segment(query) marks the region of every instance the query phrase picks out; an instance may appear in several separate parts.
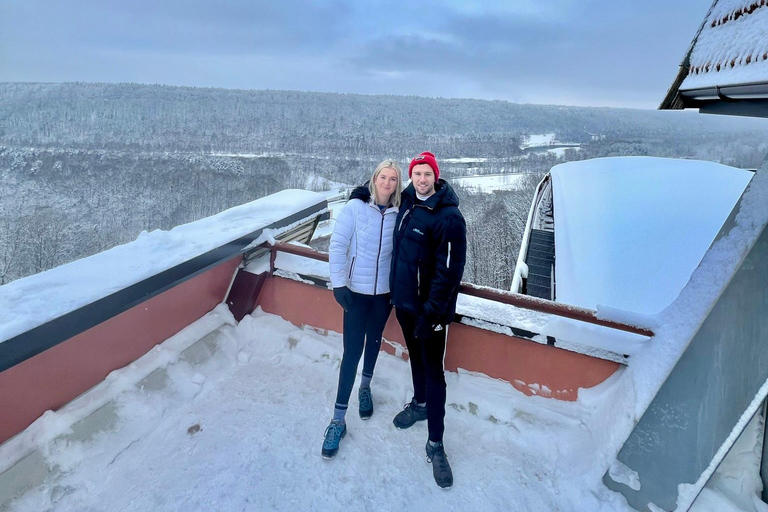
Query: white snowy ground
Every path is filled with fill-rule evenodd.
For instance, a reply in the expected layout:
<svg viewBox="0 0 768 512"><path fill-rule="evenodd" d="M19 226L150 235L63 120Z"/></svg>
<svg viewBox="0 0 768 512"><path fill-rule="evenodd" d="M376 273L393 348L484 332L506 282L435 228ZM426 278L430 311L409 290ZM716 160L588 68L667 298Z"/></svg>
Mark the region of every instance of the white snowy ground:
<svg viewBox="0 0 768 512"><path fill-rule="evenodd" d="M580 401L572 403L522 395L505 382L466 372L447 373L448 395L445 441L455 476L454 488L442 491L435 484L423 453L427 426L421 423L405 431L396 430L390 421L412 394L408 363L381 352L373 383L375 415L365 423L356 416L354 392L347 420L349 431L336 458L328 462L319 456L323 433L332 412L341 352L341 335L298 328L276 316L257 311L237 325L223 304L131 365L111 373L104 382L55 413L50 411L19 435L0 447L0 470L33 449L40 450L53 476L43 485L11 503L9 512L129 511L266 510L453 510L598 511L631 511L622 496L605 488L600 481L624 439L620 433L632 420L632 380L625 369L595 388L580 391ZM758 475L742 475L755 459L754 439L761 430L758 424L735 452L739 459L704 492L692 512L766 511L757 498L760 482ZM73 435L73 426L92 412L112 403L118 416L110 428L83 442ZM205 336L219 347L211 359L192 365L182 352ZM146 384L159 370L166 376L163 389Z"/></svg>
<svg viewBox="0 0 768 512"><path fill-rule="evenodd" d="M477 192L491 193L495 190L518 190L522 188L526 174L502 174L504 175L481 176L473 176L452 178L450 183L460 185L460 186L472 189Z"/></svg>
<svg viewBox="0 0 768 512"><path fill-rule="evenodd" d="M321 510L450 510L601 511L630 510L621 496L606 489L599 481L619 446L610 435L616 423L629 421L632 411L627 379L616 378L582 394L578 404L521 395L506 383L470 373L449 374L445 442L455 475L455 486L447 491L437 488L425 459L426 425L421 423L399 432L390 421L411 396L409 364L382 352L373 382L375 413L366 423L357 417L355 388L347 421L349 430L335 459L328 461L320 457L323 432L332 414L341 352L341 336L333 332L326 336L296 327L275 316L258 311L236 326L225 307L220 307L132 365L112 373L106 381L61 410L49 413L0 449L0 460L34 446L40 447L48 465L60 472L53 481L15 501L9 510L19 512L66 511ZM117 406L118 420L114 428L84 442L63 436L77 420L111 400ZM203 365L193 366L178 357L185 348L218 326L223 325L214 335L220 351ZM166 367L168 385L158 392L135 386L156 368Z"/></svg>
<svg viewBox="0 0 768 512"><path fill-rule="evenodd" d="M536 147L546 146L550 145L554 143L556 137L556 133L549 133L545 134L533 134L527 137L523 143L521 144L521 148Z"/></svg>
<svg viewBox="0 0 768 512"><path fill-rule="evenodd" d="M564 156L566 151L569 150L575 151L579 151L583 148L576 146L578 147L562 147L558 148L548 149L547 152L552 153L559 157L563 157Z"/></svg>

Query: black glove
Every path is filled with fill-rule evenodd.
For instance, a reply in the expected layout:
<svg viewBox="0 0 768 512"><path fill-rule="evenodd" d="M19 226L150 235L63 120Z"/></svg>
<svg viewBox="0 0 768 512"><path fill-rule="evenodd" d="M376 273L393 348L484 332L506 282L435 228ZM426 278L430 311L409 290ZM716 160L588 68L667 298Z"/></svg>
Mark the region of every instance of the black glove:
<svg viewBox="0 0 768 512"><path fill-rule="evenodd" d="M348 287L344 286L345 287L338 287L333 289L334 298L337 302L345 311L349 311L352 299L351 292Z"/></svg>
<svg viewBox="0 0 768 512"><path fill-rule="evenodd" d="M422 314L418 317L414 331L414 336L419 339L428 339L432 337L438 325L437 320L427 315Z"/></svg>

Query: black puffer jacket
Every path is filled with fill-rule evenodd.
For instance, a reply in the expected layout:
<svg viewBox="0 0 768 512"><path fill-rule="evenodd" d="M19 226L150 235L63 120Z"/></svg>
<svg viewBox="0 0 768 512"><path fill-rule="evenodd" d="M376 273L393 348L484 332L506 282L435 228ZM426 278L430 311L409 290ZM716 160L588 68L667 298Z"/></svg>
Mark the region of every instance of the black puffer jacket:
<svg viewBox="0 0 768 512"><path fill-rule="evenodd" d="M454 318L458 289L464 270L466 254L466 230L465 221L459 209L459 200L451 186L441 178L435 185L436 192L424 202L418 201L412 183L403 191L402 202L395 227L394 248L390 278L391 299L394 306L418 315L426 315L434 321L444 324L450 323Z"/></svg>

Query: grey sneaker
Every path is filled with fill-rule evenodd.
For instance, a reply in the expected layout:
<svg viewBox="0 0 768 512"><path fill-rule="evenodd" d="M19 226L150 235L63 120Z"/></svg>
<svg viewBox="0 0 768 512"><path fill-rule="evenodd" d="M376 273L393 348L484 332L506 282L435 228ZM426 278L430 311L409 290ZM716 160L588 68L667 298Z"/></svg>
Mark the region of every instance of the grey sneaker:
<svg viewBox="0 0 768 512"><path fill-rule="evenodd" d="M322 456L327 459L331 459L337 454L340 442L346 433L346 424L334 421L331 421L324 434L324 442L322 448Z"/></svg>
<svg viewBox="0 0 768 512"><path fill-rule="evenodd" d="M433 476L438 486L442 488L450 488L453 484L453 477L451 468L444 450L443 442L438 443L433 446L428 440L426 447L427 462L432 463L433 469Z"/></svg>
<svg viewBox="0 0 768 512"><path fill-rule="evenodd" d="M414 398L411 403L405 405L402 411L396 415L393 421L394 425L399 429L406 429L410 427L418 421L423 421L427 419L427 408L423 406L418 406L418 405Z"/></svg>
<svg viewBox="0 0 768 512"><path fill-rule="evenodd" d="M361 419L366 420L372 416L373 412L373 402L370 388L360 388L358 397L359 401L359 414Z"/></svg>

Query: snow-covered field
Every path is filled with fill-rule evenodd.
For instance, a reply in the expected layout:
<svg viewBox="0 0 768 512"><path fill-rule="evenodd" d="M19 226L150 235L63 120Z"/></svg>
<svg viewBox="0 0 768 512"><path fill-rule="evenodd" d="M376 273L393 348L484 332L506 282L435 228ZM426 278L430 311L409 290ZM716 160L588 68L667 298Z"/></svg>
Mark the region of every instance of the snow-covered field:
<svg viewBox="0 0 768 512"><path fill-rule="evenodd" d="M547 152L554 154L558 157L562 157L564 156L566 151L568 150L579 151L583 148L579 147L558 147L560 148L556 148L548 149Z"/></svg>
<svg viewBox="0 0 768 512"><path fill-rule="evenodd" d="M556 133L548 133L546 134L535 134L528 136L525 140L521 145L521 148L536 147L547 146L553 144L556 138Z"/></svg>
<svg viewBox="0 0 768 512"><path fill-rule="evenodd" d="M527 174L504 174L500 175L478 176L471 176L455 178L451 178L451 183L459 185L473 190L479 192L491 193L495 190L519 190L523 188L525 182L524 179Z"/></svg>

